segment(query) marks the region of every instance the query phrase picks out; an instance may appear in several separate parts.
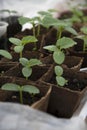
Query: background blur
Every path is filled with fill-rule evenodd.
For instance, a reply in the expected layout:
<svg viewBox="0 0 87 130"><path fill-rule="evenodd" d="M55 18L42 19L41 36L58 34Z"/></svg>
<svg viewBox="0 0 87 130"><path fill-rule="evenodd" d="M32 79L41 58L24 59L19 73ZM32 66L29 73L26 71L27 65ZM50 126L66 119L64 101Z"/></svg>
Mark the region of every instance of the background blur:
<svg viewBox="0 0 87 130"><path fill-rule="evenodd" d="M25 16L27 16L31 17L37 14L35 13L40 10L46 10L50 8L54 8L58 9L59 12L66 10L68 7L67 3L70 2L71 2L71 6L72 5L84 4L87 0L0 0L0 9L6 9L15 10L21 13Z"/></svg>

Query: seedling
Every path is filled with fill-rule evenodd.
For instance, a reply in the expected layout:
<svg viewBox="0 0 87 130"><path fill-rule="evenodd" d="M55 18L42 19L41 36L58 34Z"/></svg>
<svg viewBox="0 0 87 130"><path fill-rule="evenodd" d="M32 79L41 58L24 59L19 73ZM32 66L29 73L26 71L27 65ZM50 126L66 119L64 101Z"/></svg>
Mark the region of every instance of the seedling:
<svg viewBox="0 0 87 130"><path fill-rule="evenodd" d="M58 39L55 45L52 45L46 46L43 48L49 51L53 52L53 59L56 64L57 64L54 69L55 71L56 77L57 85L62 86L64 86L67 82L67 80L62 76L63 74L63 68L61 66L65 59L65 55L64 50L73 46L77 43L75 42L70 38L63 37L59 39Z"/></svg>
<svg viewBox="0 0 87 130"><path fill-rule="evenodd" d="M33 36L37 37L37 36L36 32L35 27L37 24L38 23L40 22L40 18L38 17L29 18L27 17L20 17L18 20L19 22L22 26L27 23L31 24L33 29Z"/></svg>
<svg viewBox="0 0 87 130"><path fill-rule="evenodd" d="M43 18L45 16L49 16L53 17L53 14L58 11L54 9L49 9L46 11L39 11L38 14Z"/></svg>
<svg viewBox="0 0 87 130"><path fill-rule="evenodd" d="M9 38L9 41L15 45L14 50L16 53L20 53L20 59L22 57L22 53L25 45L30 43L34 43L38 40L33 36L24 36L21 40L17 38L11 37L13 38ZM35 47L36 47L36 46L35 45Z"/></svg>
<svg viewBox="0 0 87 130"><path fill-rule="evenodd" d="M36 59L31 59L29 60L25 58L20 58L19 60L22 65L24 66L22 70L22 73L24 77L26 77L27 80L28 78L29 77L32 75L32 68L33 66L42 64L40 60Z"/></svg>
<svg viewBox="0 0 87 130"><path fill-rule="evenodd" d="M0 49L0 55L8 59L12 59L12 56L8 51Z"/></svg>
<svg viewBox="0 0 87 130"><path fill-rule="evenodd" d="M42 26L46 27L47 28L51 27L52 26L56 28L57 30L57 35L58 39L60 39L62 35L62 32L65 30L75 35L77 35L77 34L76 30L72 28L72 26L71 22L63 20L61 20L54 18L51 16L45 16L42 21Z"/></svg>
<svg viewBox="0 0 87 130"><path fill-rule="evenodd" d="M7 83L3 85L2 85L1 89L4 90L9 91L13 91L21 93L20 94L20 103L23 104L23 92L27 92L32 95L33 94L34 95L40 93L39 89L35 86L31 85L25 85L21 86L17 84L11 83Z"/></svg>

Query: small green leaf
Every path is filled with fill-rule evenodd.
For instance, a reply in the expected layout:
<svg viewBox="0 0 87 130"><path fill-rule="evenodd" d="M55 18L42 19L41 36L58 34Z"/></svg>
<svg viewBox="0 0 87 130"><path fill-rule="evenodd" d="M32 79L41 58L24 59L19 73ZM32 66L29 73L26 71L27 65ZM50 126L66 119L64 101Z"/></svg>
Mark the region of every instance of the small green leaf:
<svg viewBox="0 0 87 130"><path fill-rule="evenodd" d="M52 13L57 12L59 11L55 9L48 9L48 12Z"/></svg>
<svg viewBox="0 0 87 130"><path fill-rule="evenodd" d="M3 85L2 85L1 89L3 90L14 91L19 91L19 89L18 89L20 86L16 84L11 83L7 83Z"/></svg>
<svg viewBox="0 0 87 130"><path fill-rule="evenodd" d="M56 76L56 78L57 84L61 86L62 88L67 82L67 80L64 80L66 79L60 76Z"/></svg>
<svg viewBox="0 0 87 130"><path fill-rule="evenodd" d="M25 47L21 45L19 46L15 46L14 49L15 52L18 53L22 52L24 48Z"/></svg>
<svg viewBox="0 0 87 130"><path fill-rule="evenodd" d="M26 17L22 17L18 18L19 23L22 25L23 25L29 22L30 18Z"/></svg>
<svg viewBox="0 0 87 130"><path fill-rule="evenodd" d="M50 28L48 27L53 26L58 23L58 20L57 19L50 16L45 16L42 21L42 25L47 28Z"/></svg>
<svg viewBox="0 0 87 130"><path fill-rule="evenodd" d="M61 76L63 73L63 68L60 66L55 66L55 73L57 76Z"/></svg>
<svg viewBox="0 0 87 130"><path fill-rule="evenodd" d="M37 39L33 36L26 36L22 38L22 44L24 45L28 43L37 42Z"/></svg>
<svg viewBox="0 0 87 130"><path fill-rule="evenodd" d="M55 62L55 63L60 64L62 64L64 62L65 56L63 52L62 51L58 51L57 53L57 51L53 53L53 58Z"/></svg>
<svg viewBox="0 0 87 130"><path fill-rule="evenodd" d="M8 51L0 49L0 55L6 57L4 58L12 59L12 57L10 53Z"/></svg>
<svg viewBox="0 0 87 130"><path fill-rule="evenodd" d="M32 68L30 68L24 67L22 70L22 72L25 78L26 77L30 77L32 73Z"/></svg>
<svg viewBox="0 0 87 130"><path fill-rule="evenodd" d="M51 45L43 47L45 49L51 51L57 51L57 47L54 45Z"/></svg>
<svg viewBox="0 0 87 130"><path fill-rule="evenodd" d="M24 85L23 88L24 93L25 92L29 92L31 94L36 94L40 93L39 89L37 87L30 85Z"/></svg>
<svg viewBox="0 0 87 130"><path fill-rule="evenodd" d="M43 16L51 16L53 15L49 12L45 11L40 11L37 13Z"/></svg>
<svg viewBox="0 0 87 130"><path fill-rule="evenodd" d="M87 27L85 26L81 28L81 31L85 34L87 34Z"/></svg>
<svg viewBox="0 0 87 130"><path fill-rule="evenodd" d="M61 49L66 49L71 47L77 44L77 43L70 38L64 37L58 40L57 41L56 45L61 47L59 48Z"/></svg>
<svg viewBox="0 0 87 130"><path fill-rule="evenodd" d="M15 45L21 45L21 40L17 38L9 38L9 41Z"/></svg>
<svg viewBox="0 0 87 130"><path fill-rule="evenodd" d="M74 29L71 27L67 27L64 29L72 34L77 35L78 34L75 29Z"/></svg>
<svg viewBox="0 0 87 130"><path fill-rule="evenodd" d="M30 67L37 65L43 64L42 63L40 60L36 59L30 59L28 62L27 66Z"/></svg>
<svg viewBox="0 0 87 130"><path fill-rule="evenodd" d="M28 64L28 59L24 58L20 58L19 60L22 65L25 66Z"/></svg>

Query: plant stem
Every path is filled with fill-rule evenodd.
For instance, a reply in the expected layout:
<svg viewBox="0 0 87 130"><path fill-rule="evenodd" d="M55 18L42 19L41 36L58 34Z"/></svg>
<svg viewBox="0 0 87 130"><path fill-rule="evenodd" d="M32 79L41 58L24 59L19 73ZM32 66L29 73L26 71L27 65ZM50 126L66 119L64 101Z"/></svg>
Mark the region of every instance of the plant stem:
<svg viewBox="0 0 87 130"><path fill-rule="evenodd" d="M20 58L22 58L22 50L20 53Z"/></svg>
<svg viewBox="0 0 87 130"><path fill-rule="evenodd" d="M38 26L37 33L37 38L39 36L40 32L40 23Z"/></svg>
<svg viewBox="0 0 87 130"><path fill-rule="evenodd" d="M36 36L35 31L35 24L33 24L33 35Z"/></svg>
<svg viewBox="0 0 87 130"><path fill-rule="evenodd" d="M23 104L23 99L22 88L20 88L20 103Z"/></svg>
<svg viewBox="0 0 87 130"><path fill-rule="evenodd" d="M28 77L26 77L26 80L28 80Z"/></svg>
<svg viewBox="0 0 87 130"><path fill-rule="evenodd" d="M60 33L57 34L58 38L59 39L60 39L62 34L62 27L60 27L58 32Z"/></svg>

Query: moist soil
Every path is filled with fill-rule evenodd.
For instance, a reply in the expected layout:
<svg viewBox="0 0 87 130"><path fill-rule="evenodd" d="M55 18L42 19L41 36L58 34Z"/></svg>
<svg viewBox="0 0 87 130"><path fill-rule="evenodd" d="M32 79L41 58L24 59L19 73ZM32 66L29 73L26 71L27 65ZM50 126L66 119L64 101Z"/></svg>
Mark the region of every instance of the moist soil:
<svg viewBox="0 0 87 130"><path fill-rule="evenodd" d="M42 95L42 94L31 95L28 93L23 92L23 104L26 105L31 105L35 102L41 99ZM20 99L19 92L13 92L13 93L10 97L5 100L5 102L19 103L20 103Z"/></svg>

